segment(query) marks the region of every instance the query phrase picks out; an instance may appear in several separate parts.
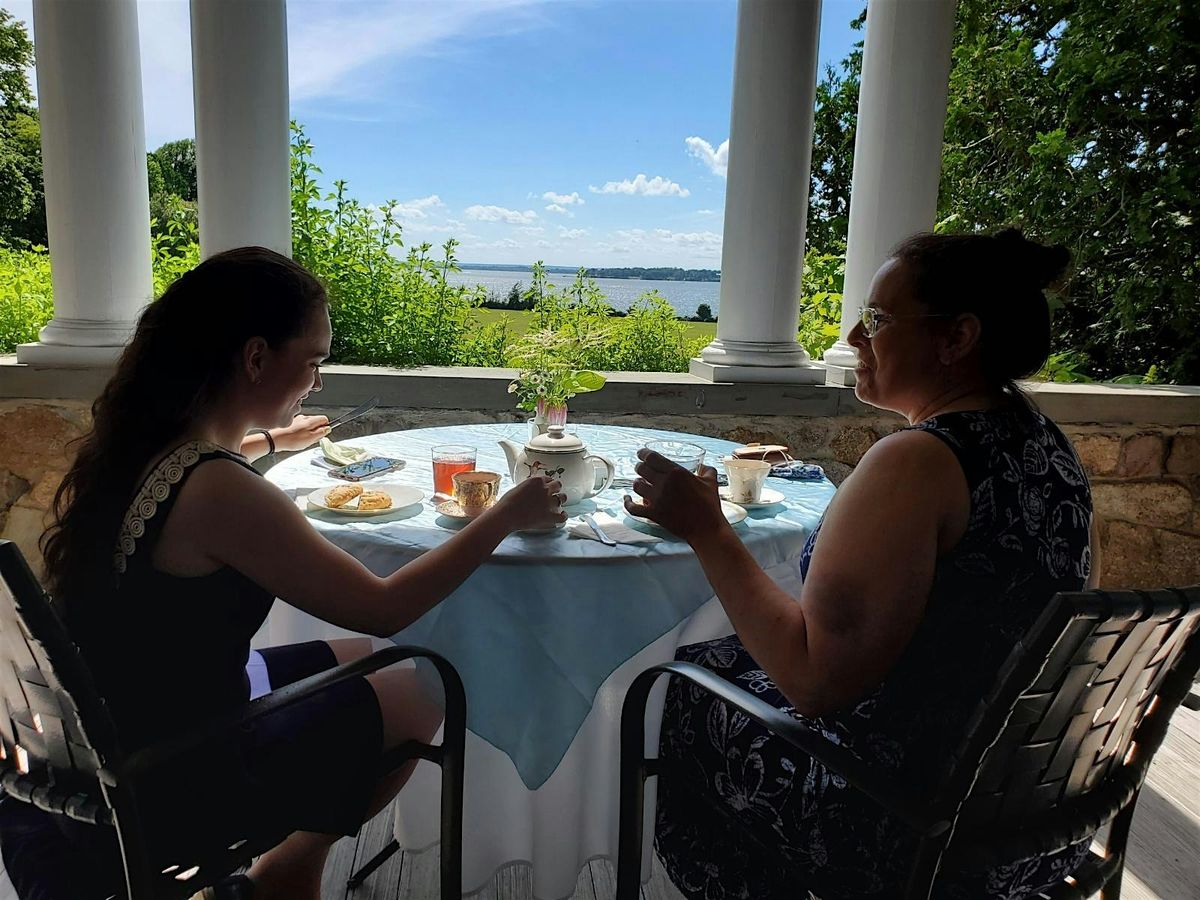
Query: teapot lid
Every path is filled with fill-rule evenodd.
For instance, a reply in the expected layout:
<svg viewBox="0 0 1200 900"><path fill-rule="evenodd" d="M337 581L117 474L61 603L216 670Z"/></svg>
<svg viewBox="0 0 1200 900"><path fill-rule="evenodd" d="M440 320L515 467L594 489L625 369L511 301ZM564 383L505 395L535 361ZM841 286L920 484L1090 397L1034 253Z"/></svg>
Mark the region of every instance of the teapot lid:
<svg viewBox="0 0 1200 900"><path fill-rule="evenodd" d="M546 433L534 437L526 445L526 449L543 453L568 453L582 451L586 447L581 439L575 435L566 433L564 425L549 425Z"/></svg>

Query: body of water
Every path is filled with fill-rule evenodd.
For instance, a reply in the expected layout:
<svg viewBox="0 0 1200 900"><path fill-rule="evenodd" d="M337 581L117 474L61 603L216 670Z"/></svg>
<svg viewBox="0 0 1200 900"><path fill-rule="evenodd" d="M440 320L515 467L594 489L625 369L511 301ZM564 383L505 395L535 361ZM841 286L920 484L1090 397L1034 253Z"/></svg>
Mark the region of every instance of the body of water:
<svg viewBox="0 0 1200 900"><path fill-rule="evenodd" d="M693 316L700 304L708 304L714 316L718 315L720 283L716 282L662 281L649 280L597 278L596 282L612 307L619 310L627 310L643 294L655 289L668 300L682 318ZM531 273L501 270L472 269L450 274L449 279L452 283L471 285L479 284L502 300L506 299L513 285L519 282L523 292L531 283ZM558 287L568 286L575 280L571 274L546 273L546 281Z"/></svg>

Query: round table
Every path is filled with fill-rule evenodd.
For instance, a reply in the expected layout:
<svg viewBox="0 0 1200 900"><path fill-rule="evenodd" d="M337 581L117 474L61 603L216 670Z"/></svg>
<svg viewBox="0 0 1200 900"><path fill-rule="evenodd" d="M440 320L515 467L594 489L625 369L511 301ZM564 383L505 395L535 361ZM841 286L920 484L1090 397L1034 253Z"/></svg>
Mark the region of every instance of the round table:
<svg viewBox="0 0 1200 900"><path fill-rule="evenodd" d="M509 535L488 561L439 605L394 638L397 643L423 645L445 656L458 670L466 687L468 724L464 811L464 893L480 889L502 865L519 860L533 865L533 893L540 900L558 900L573 893L580 868L590 859L616 856L619 708L628 684L644 668L673 658L678 646L728 635L732 629L689 546L663 532L625 520L663 538L659 543L610 546L566 533ZM433 510L431 448L439 444L468 444L478 447L477 468L504 473L503 485L511 484L500 438L525 443L529 426L515 423L428 428L356 438L349 442L379 455L405 459L407 466L376 481L413 485L427 493L423 503L379 517L355 518L309 509L314 528L382 576L449 539L460 525ZM785 495L783 504L751 511L735 528L756 560L784 589L799 594L798 560L804 543L834 493L828 480L795 482L772 478L767 485ZM590 450L613 459L619 480L633 478L637 449L654 439L685 439L704 447L711 464L737 446L731 442L670 432L611 426L571 425ZM418 851L437 843L438 769L423 762L398 798L396 835L403 848ZM284 603L276 603L267 622L264 642L277 645L347 634ZM266 477L301 502L312 490L338 483L316 464L318 449L293 456L270 470ZM621 499L629 489L617 487L567 509L569 513L604 511L624 519ZM656 747L665 684L648 709L647 747Z"/></svg>

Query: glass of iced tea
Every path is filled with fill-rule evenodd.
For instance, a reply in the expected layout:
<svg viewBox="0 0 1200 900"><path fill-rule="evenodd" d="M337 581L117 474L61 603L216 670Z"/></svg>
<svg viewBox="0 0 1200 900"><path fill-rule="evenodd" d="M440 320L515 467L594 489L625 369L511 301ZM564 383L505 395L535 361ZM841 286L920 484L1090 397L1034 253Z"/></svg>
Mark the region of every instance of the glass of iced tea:
<svg viewBox="0 0 1200 900"><path fill-rule="evenodd" d="M432 461L434 488L435 494L447 499L453 496L453 475L463 472L472 471L476 468L477 451L475 447L463 445L440 445L432 448Z"/></svg>

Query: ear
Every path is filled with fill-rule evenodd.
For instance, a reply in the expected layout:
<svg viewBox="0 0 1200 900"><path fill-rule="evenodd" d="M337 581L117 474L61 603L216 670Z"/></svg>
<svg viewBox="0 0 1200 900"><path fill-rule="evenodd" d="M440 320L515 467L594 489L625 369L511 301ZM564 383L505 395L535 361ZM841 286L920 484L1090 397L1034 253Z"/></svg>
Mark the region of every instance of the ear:
<svg viewBox="0 0 1200 900"><path fill-rule="evenodd" d="M938 342L939 363L948 366L959 363L971 354L979 344L982 329L980 319L972 313L963 313L952 319L942 333Z"/></svg>
<svg viewBox="0 0 1200 900"><path fill-rule="evenodd" d="M252 384L256 384L262 379L269 346L263 337L253 337L247 340L243 348L242 359L242 369L248 381Z"/></svg>

